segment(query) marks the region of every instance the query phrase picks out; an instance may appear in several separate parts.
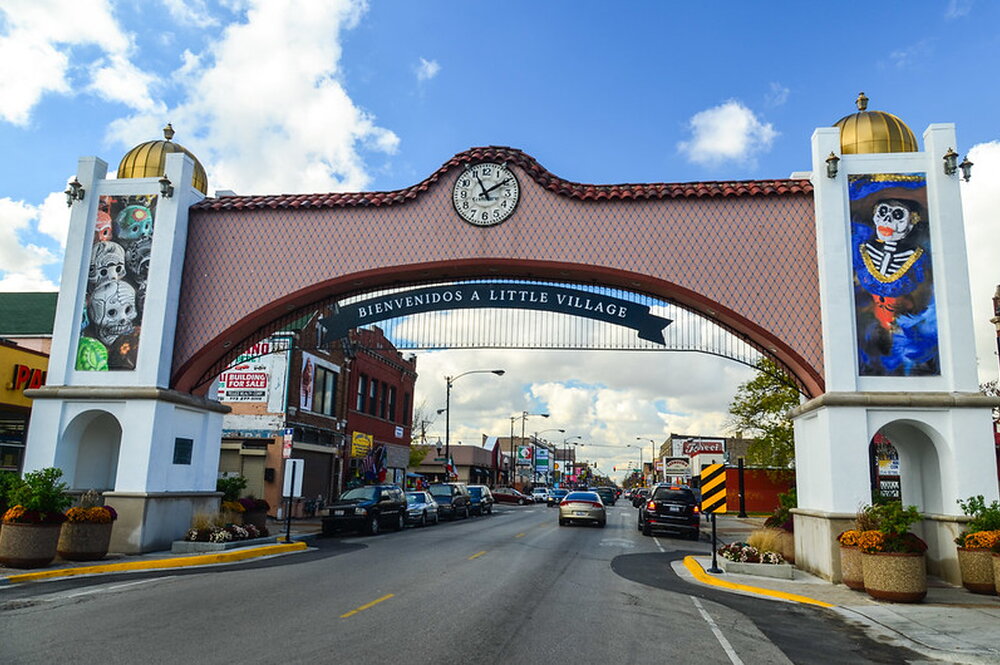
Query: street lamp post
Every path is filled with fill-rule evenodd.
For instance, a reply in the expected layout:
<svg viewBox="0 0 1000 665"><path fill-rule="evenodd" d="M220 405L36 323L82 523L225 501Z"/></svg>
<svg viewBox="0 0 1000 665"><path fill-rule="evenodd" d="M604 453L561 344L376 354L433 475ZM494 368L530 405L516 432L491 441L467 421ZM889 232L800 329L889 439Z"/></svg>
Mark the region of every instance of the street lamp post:
<svg viewBox="0 0 1000 665"><path fill-rule="evenodd" d="M651 444L651 458L652 472L654 483L655 485L656 477L656 458L655 447L656 443L654 439L646 437L636 437L636 440L643 441L649 441Z"/></svg>
<svg viewBox="0 0 1000 665"><path fill-rule="evenodd" d="M536 455L538 436L540 433L544 433L552 431L556 431L561 433L565 433L565 429L557 428L550 428L539 432L535 432L533 437L532 452L532 463L534 466L531 475L533 485L535 481L537 472Z"/></svg>
<svg viewBox="0 0 1000 665"><path fill-rule="evenodd" d="M645 477L643 471L643 462L642 455L644 446L633 445L631 444L626 444L626 447L631 448L636 448L639 450L640 464L639 470L640 472L640 476L642 479L642 486L645 486Z"/></svg>
<svg viewBox="0 0 1000 665"><path fill-rule="evenodd" d="M569 437L563 440L564 458L563 471L560 476L560 481L564 481L566 463L569 457L569 445L574 445L572 446L583 445L572 441L575 439L582 439L583 437L579 435L574 435L576 436Z"/></svg>
<svg viewBox="0 0 1000 665"><path fill-rule="evenodd" d="M514 474L517 468L517 461L515 456L514 435L514 422L520 418L522 424L521 431L521 441L523 444L524 436L525 422L526 418L535 416L539 417L548 418L550 414L546 413L530 413L522 410L521 414L515 415L510 417L511 422L510 435L510 454L512 463L510 483L513 488L514 484Z"/></svg>
<svg viewBox="0 0 1000 665"><path fill-rule="evenodd" d="M491 373L501 377L505 374L505 370L501 369L496 369L492 370L470 370L454 376L446 376L446 406L444 410L446 417L445 444L445 464L447 473L447 466L450 462L450 396L453 383L459 378L470 374L481 373Z"/></svg>

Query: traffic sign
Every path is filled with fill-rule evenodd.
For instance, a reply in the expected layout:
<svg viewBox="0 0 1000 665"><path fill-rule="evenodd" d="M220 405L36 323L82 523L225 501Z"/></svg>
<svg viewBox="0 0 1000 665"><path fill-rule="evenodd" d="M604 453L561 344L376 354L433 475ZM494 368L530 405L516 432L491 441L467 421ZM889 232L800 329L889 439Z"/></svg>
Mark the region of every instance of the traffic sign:
<svg viewBox="0 0 1000 665"><path fill-rule="evenodd" d="M706 513L727 513L726 472L725 464L718 463L704 466L701 472L700 490L702 495L701 512Z"/></svg>

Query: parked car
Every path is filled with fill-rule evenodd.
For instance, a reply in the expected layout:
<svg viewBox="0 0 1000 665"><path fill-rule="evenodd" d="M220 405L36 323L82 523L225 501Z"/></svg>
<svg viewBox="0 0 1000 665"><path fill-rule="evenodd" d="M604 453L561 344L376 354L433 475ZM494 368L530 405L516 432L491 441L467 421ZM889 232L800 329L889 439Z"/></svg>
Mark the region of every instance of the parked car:
<svg viewBox="0 0 1000 665"><path fill-rule="evenodd" d="M588 522L593 523L602 528L606 526L606 510L599 494L592 491L574 491L567 494L565 498L559 503L559 526L565 526L574 522Z"/></svg>
<svg viewBox="0 0 1000 665"><path fill-rule="evenodd" d="M437 483L429 485L429 492L437 503L440 516L450 520L454 520L459 517L468 518L471 511L471 499L468 488L464 483L450 482L446 483Z"/></svg>
<svg viewBox="0 0 1000 665"><path fill-rule="evenodd" d="M378 534L384 526L400 531L405 525L407 502L402 489L395 485L371 485L350 489L343 493L338 500L328 506L328 515L322 519L322 531L325 536L341 530L361 530L373 535Z"/></svg>
<svg viewBox="0 0 1000 665"><path fill-rule="evenodd" d="M547 504L549 507L556 506L560 503L565 496L569 493L569 489L559 488L555 488L549 494L547 500Z"/></svg>
<svg viewBox="0 0 1000 665"><path fill-rule="evenodd" d="M488 487L484 485L468 485L471 500L470 509L473 514L482 516L492 514L493 506L495 502L493 495Z"/></svg>
<svg viewBox="0 0 1000 665"><path fill-rule="evenodd" d="M643 487L641 488L637 488L633 494L631 500L633 507L638 508L647 498L649 495L651 489Z"/></svg>
<svg viewBox="0 0 1000 665"><path fill-rule="evenodd" d="M592 488L593 491L599 494L605 506L611 506L615 505L617 498L615 491L612 487L602 486L600 487Z"/></svg>
<svg viewBox="0 0 1000 665"><path fill-rule="evenodd" d="M659 485L653 489L652 494L645 503L640 506L638 518L638 529L648 536L655 530L667 530L681 532L692 540L698 540L700 533L700 511L694 492L686 487Z"/></svg>
<svg viewBox="0 0 1000 665"><path fill-rule="evenodd" d="M437 524L440 519L437 503L428 491L406 491L407 507L407 512L406 519L407 523L423 526L430 524Z"/></svg>
<svg viewBox="0 0 1000 665"><path fill-rule="evenodd" d="M546 502L549 489L544 487L537 487L532 489L532 498L535 503L539 503Z"/></svg>
<svg viewBox="0 0 1000 665"><path fill-rule="evenodd" d="M525 505L533 502L533 498L513 488L507 487L500 487L492 490L495 501L499 503L508 503L521 505Z"/></svg>

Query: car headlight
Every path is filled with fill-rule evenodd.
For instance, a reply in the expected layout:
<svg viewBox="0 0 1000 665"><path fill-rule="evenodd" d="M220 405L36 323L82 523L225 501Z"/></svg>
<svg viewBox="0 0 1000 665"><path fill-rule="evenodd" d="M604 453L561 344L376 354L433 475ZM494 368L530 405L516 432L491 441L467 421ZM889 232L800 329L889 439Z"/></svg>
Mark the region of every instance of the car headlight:
<svg viewBox="0 0 1000 665"><path fill-rule="evenodd" d="M356 507L354 511L355 515L366 515L367 513L367 509L362 507Z"/></svg>
<svg viewBox="0 0 1000 665"><path fill-rule="evenodd" d="M419 508L411 508L406 512L411 515L415 515L420 513L423 511Z"/></svg>

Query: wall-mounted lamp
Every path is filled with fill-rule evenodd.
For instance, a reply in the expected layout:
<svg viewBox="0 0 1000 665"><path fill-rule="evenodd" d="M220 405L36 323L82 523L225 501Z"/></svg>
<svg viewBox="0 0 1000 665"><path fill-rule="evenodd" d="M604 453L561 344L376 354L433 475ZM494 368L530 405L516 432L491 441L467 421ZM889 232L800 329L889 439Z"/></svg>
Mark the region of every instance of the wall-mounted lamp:
<svg viewBox="0 0 1000 665"><path fill-rule="evenodd" d="M957 161L958 153L954 151L954 149L950 147L943 157L944 165L944 173L949 176L954 175L957 171Z"/></svg>
<svg viewBox="0 0 1000 665"><path fill-rule="evenodd" d="M84 201L85 191L82 185L76 177L71 181L65 191L67 199L67 206L71 206L76 201Z"/></svg>
<svg viewBox="0 0 1000 665"><path fill-rule="evenodd" d="M968 158L968 156L966 156L962 163L958 165L961 170L963 180L967 182L971 179L971 169L973 164Z"/></svg>
<svg viewBox="0 0 1000 665"><path fill-rule="evenodd" d="M838 169L840 158L836 156L832 151L826 160L827 176L832 179L836 178L838 174Z"/></svg>
<svg viewBox="0 0 1000 665"><path fill-rule="evenodd" d="M160 191L161 195L165 198L169 198L173 196L174 190L170 180L165 176L159 179Z"/></svg>

